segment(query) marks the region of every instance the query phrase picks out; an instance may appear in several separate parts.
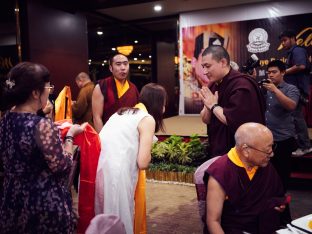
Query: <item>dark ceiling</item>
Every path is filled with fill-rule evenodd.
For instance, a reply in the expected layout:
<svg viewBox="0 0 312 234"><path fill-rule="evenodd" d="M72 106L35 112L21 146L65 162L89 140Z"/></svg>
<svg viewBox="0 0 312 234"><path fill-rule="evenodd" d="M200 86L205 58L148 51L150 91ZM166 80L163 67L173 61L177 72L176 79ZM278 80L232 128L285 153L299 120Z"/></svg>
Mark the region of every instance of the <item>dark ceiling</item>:
<svg viewBox="0 0 312 234"><path fill-rule="evenodd" d="M143 3L152 2L154 1L142 0L80 0L76 1L72 0L66 1L57 0L55 1L45 1L45 3L53 7L72 13L80 13L86 15L88 26L89 50L90 57L93 60L101 60L110 56L112 52L111 48L114 47L127 44L133 44L136 54L131 55L136 56L139 54L145 54L145 56L151 55L151 50L152 40L156 40L160 38L164 41L176 42L177 38L177 15L173 15L161 17L154 17L137 20L123 20L110 16L98 11L100 10L127 5L133 5ZM104 33L101 36L97 35L97 31L101 30ZM134 44L134 40L138 40L139 44Z"/></svg>
<svg viewBox="0 0 312 234"><path fill-rule="evenodd" d="M158 1L150 0L52 0L27 0L29 1L37 1L48 6L74 14L78 13L86 16L88 26L89 48L89 54L95 59L101 59L110 52L112 47L124 44L133 44L134 39L140 41L135 46L135 50L139 53L144 53L151 50L152 41L159 40L171 42L177 42L177 22L179 13L203 9L230 6L254 2L271 1L271 0L199 0L162 0ZM4 30L14 27L14 24L7 24L15 20L14 10L15 4L15 0L1 0L0 15L0 34ZM159 14L155 14L152 9L153 5L160 2L164 7L163 12ZM96 35L98 30L104 31L102 36ZM21 2L26 0L17 0Z"/></svg>

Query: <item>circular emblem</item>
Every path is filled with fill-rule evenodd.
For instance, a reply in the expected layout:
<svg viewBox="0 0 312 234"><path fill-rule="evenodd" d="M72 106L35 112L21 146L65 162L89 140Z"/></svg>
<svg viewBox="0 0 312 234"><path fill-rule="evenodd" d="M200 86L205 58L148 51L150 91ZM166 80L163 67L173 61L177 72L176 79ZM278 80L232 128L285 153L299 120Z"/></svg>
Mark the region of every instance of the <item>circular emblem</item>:
<svg viewBox="0 0 312 234"><path fill-rule="evenodd" d="M247 46L249 52L254 53L261 53L266 51L269 50L270 43L267 43L268 38L268 34L264 29L260 28L255 28L250 32L248 37L249 43Z"/></svg>

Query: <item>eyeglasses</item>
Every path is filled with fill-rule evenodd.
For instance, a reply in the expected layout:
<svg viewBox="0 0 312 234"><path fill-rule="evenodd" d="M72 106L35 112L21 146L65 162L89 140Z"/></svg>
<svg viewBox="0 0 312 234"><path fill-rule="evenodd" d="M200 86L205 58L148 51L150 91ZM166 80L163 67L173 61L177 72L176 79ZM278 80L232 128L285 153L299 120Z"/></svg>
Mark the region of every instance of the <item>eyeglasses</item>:
<svg viewBox="0 0 312 234"><path fill-rule="evenodd" d="M277 145L274 143L271 148L273 149L269 152L263 151L256 148L252 146L246 144L247 147L257 151L260 152L261 152L267 155L271 155L274 150L275 150Z"/></svg>
<svg viewBox="0 0 312 234"><path fill-rule="evenodd" d="M43 88L49 89L50 92L52 92L50 91L54 89L54 85L48 85L50 86L46 86Z"/></svg>

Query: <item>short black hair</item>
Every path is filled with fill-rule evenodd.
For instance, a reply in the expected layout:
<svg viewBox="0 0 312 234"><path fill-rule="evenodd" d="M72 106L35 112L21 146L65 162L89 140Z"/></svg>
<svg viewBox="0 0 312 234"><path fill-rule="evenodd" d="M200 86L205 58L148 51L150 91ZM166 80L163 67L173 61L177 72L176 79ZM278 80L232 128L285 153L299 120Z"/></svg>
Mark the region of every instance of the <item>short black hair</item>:
<svg viewBox="0 0 312 234"><path fill-rule="evenodd" d="M280 33L279 38L280 41L282 37L294 38L292 37L294 37L295 39L296 35L295 31L291 29L288 29Z"/></svg>
<svg viewBox="0 0 312 234"><path fill-rule="evenodd" d="M271 67L276 67L282 72L284 72L286 70L286 66L285 63L280 60L274 60L268 63L270 64L267 65L267 69Z"/></svg>
<svg viewBox="0 0 312 234"><path fill-rule="evenodd" d="M225 58L227 62L228 65L230 65L230 57L228 53L224 47L217 45L212 45L208 47L203 51L202 56L205 56L209 54L212 54L212 58L218 62L223 58Z"/></svg>
<svg viewBox="0 0 312 234"><path fill-rule="evenodd" d="M114 58L118 55L123 55L124 56L129 60L127 56L121 53L117 52L116 52L112 54L109 59L109 65L111 66L113 63Z"/></svg>

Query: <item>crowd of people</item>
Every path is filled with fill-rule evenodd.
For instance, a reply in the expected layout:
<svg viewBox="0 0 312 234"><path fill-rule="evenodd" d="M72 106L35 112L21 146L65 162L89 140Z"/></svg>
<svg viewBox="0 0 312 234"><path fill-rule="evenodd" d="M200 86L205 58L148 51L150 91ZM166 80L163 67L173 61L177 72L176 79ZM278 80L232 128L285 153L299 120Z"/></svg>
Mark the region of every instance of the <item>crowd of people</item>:
<svg viewBox="0 0 312 234"><path fill-rule="evenodd" d="M136 198L136 190L141 170L148 168L151 158L152 143L156 140L155 133L160 129L164 130L163 117L168 99L166 91L161 85L150 83L144 86L139 94L134 84L129 81L129 60L125 55L115 54L110 58L109 67L112 75L94 84L87 73L81 71L74 80L80 90L76 101L72 101L73 122L62 139L59 125L53 122L53 102L49 98L54 87L50 82L50 74L47 68L40 64L28 62L22 62L13 67L1 85L1 111L6 111L0 121L0 166L4 174L0 189L0 233L75 233L78 218L73 208L71 193L66 186L69 174L73 163L74 141L88 126L94 128L99 137L101 148L95 173L94 219L86 233L97 233L96 221L100 220L104 221L103 231L105 225L118 223L117 233L139 233L135 226ZM200 114L203 122L208 125L208 129L211 157L221 156L208 167L204 177L207 185L206 212L206 226L203 232L216 233L272 233L282 225L291 222L291 217L285 195L287 191L291 168L290 161L291 155L302 155L312 151L307 133L307 127L302 115L302 106L305 98L309 94L306 81L307 56L301 47L296 46L294 33L288 30L281 34L280 39L284 47L289 52L287 65L278 60L270 62L267 67L268 80L260 86L254 78L233 69L230 65L230 56L223 46L210 46L201 52L202 73L209 81L210 86L202 85L199 96L203 103L203 108Z"/></svg>

